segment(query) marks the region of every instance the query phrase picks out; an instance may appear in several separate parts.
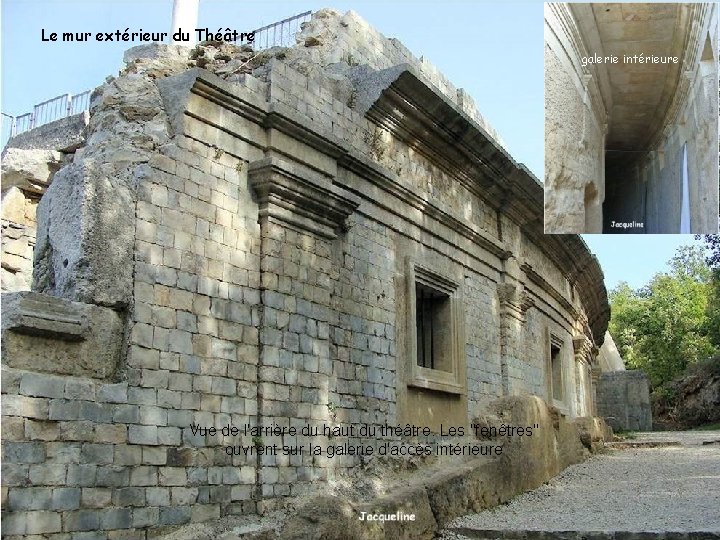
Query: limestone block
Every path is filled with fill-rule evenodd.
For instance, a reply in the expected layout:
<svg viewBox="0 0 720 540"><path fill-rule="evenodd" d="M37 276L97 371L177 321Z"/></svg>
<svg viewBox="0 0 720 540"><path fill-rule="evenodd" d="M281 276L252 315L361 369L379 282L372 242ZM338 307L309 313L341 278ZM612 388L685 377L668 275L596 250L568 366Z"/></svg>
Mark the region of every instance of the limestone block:
<svg viewBox="0 0 720 540"><path fill-rule="evenodd" d="M32 267L33 249L35 242L35 228L31 226L2 219L2 269L1 284L3 292L9 292L25 290L29 290L32 279ZM3 210L4 210L7 197L3 201ZM15 187L8 191L19 191ZM20 197L24 199L21 193Z"/></svg>
<svg viewBox="0 0 720 540"><path fill-rule="evenodd" d="M34 216L34 206L27 199L23 192L16 186L12 186L7 189L3 188L1 207L2 211L2 219L19 224L24 224L35 221Z"/></svg>
<svg viewBox="0 0 720 540"><path fill-rule="evenodd" d="M597 391L597 401L598 415L604 417L607 423L616 431L647 431L652 429L652 416L649 393L649 380L646 374L639 370L627 370L610 372L602 374L598 382Z"/></svg>
<svg viewBox="0 0 720 540"><path fill-rule="evenodd" d="M62 165L62 155L55 150L43 149L28 149L8 148L3 154L0 169L2 176L2 190L4 191L14 186L29 191L43 194L52 181L52 177Z"/></svg>
<svg viewBox="0 0 720 540"><path fill-rule="evenodd" d="M8 142L6 148L10 148L27 150L32 149L57 151L65 153L73 152L85 142L86 129L89 122L89 112L85 111L80 113L51 122L17 135Z"/></svg>
<svg viewBox="0 0 720 540"><path fill-rule="evenodd" d="M8 366L40 372L99 378L107 378L114 373L120 359L124 323L121 316L111 309L65 300L34 292L20 292L2 294L2 362Z"/></svg>
<svg viewBox="0 0 720 540"><path fill-rule="evenodd" d="M379 524L374 522L364 523L359 521L357 517L359 513L356 507L350 503L337 497L321 496L312 500L287 521L279 535L282 540L292 540L304 538L325 538L329 539L352 538L372 539L384 537L383 532Z"/></svg>
<svg viewBox="0 0 720 540"><path fill-rule="evenodd" d="M251 185L257 192L260 205L260 217L265 218L269 217L315 233L326 238L336 238L337 231L346 227L346 221L359 205L359 199L345 190L333 185L324 178L301 165L283 160L279 158L271 157L251 163L249 167L249 177ZM278 302L274 307L281 307Z"/></svg>
<svg viewBox="0 0 720 540"><path fill-rule="evenodd" d="M82 164L73 164L61 170L56 176L53 184L39 204L37 215L38 223L35 253L33 289L60 297L107 306L121 306L129 304L132 293L132 281L135 221L134 193L131 186L108 170L112 165L95 163L86 159Z"/></svg>

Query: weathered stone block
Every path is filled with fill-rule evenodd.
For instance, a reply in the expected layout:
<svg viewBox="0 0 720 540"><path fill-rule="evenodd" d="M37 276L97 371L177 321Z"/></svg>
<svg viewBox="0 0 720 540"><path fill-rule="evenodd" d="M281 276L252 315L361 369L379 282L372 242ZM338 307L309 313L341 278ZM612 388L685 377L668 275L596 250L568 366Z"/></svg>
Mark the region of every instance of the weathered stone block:
<svg viewBox="0 0 720 540"><path fill-rule="evenodd" d="M127 442L127 426L116 424L97 424L95 427L93 441L99 443L111 443L115 445L119 445Z"/></svg>
<svg viewBox="0 0 720 540"><path fill-rule="evenodd" d="M82 445L81 458L84 463L107 464L113 464L114 446L109 444L89 444L87 443Z"/></svg>
<svg viewBox="0 0 720 540"><path fill-rule="evenodd" d="M80 508L81 492L81 488L56 488L52 490L51 510L75 510Z"/></svg>
<svg viewBox="0 0 720 540"><path fill-rule="evenodd" d="M20 393L30 396L46 397L63 398L65 391L65 381L63 378L54 376L37 373L24 373L20 385Z"/></svg>
<svg viewBox="0 0 720 540"><path fill-rule="evenodd" d="M3 363L9 366L41 372L100 378L109 377L115 370L119 360L122 342L123 324L121 316L111 309L66 300L32 292L2 294L3 317L2 322L2 353ZM27 380L20 385L28 392L59 397L60 379L43 378L41 374L26 374Z"/></svg>
<svg viewBox="0 0 720 540"><path fill-rule="evenodd" d="M137 180L132 177L133 169L124 165L110 177L108 169L90 158L72 163L57 173L38 207L38 226L33 289L74 300L109 306L125 306L129 304L132 290L132 281L135 208L132 183ZM140 159L139 152L134 156L126 151L125 156L131 160Z"/></svg>
<svg viewBox="0 0 720 540"><path fill-rule="evenodd" d="M20 417L12 417L8 416L8 417L3 418L1 427L2 439L4 441L20 441L25 439L25 420ZM31 420L27 420L27 422L31 422Z"/></svg>
<svg viewBox="0 0 720 540"><path fill-rule="evenodd" d="M26 149L9 147L2 153L2 191L15 187L35 193L44 193L51 182L53 176L60 168L62 164L62 155L54 149Z"/></svg>
<svg viewBox="0 0 720 540"><path fill-rule="evenodd" d="M96 423L111 423L113 415L113 406L108 404L85 401L81 401L79 409L78 418L81 420L87 420Z"/></svg>
<svg viewBox="0 0 720 540"><path fill-rule="evenodd" d="M30 466L29 473L30 482L35 485L46 485L50 486L65 485L66 481L68 465L64 464L39 464Z"/></svg>
<svg viewBox="0 0 720 540"><path fill-rule="evenodd" d="M4 416L20 416L28 418L48 419L49 404L48 400L43 398L35 398L18 395L2 395L2 408Z"/></svg>
<svg viewBox="0 0 720 540"><path fill-rule="evenodd" d="M12 442L6 441L2 443L3 463L41 463L45 461L45 448L43 444L39 442Z"/></svg>
<svg viewBox="0 0 720 540"><path fill-rule="evenodd" d="M49 488L14 488L9 491L8 500L8 509L16 511L29 510L41 510L50 509L52 496L52 490Z"/></svg>
<svg viewBox="0 0 720 540"><path fill-rule="evenodd" d="M72 532L75 531L90 531L97 530L100 525L100 516L99 511L95 510L79 510L81 511L69 512L64 515L64 530Z"/></svg>
<svg viewBox="0 0 720 540"><path fill-rule="evenodd" d="M120 487L129 485L130 473L128 467L114 466L101 466L97 468L96 486L101 487Z"/></svg>
<svg viewBox="0 0 720 540"><path fill-rule="evenodd" d="M157 432L157 426L135 425L130 425L128 431L128 439L131 445L132 444L158 445Z"/></svg>
<svg viewBox="0 0 720 540"><path fill-rule="evenodd" d="M153 507L143 508L134 508L132 512L132 527L138 528L151 526L157 524L159 521L159 508L156 506Z"/></svg>
<svg viewBox="0 0 720 540"><path fill-rule="evenodd" d="M98 400L103 402L114 403L126 403L128 398L127 397L128 387L127 383L119 383L115 384L103 385L99 387L98 394Z"/></svg>
<svg viewBox="0 0 720 540"><path fill-rule="evenodd" d="M181 444L182 434L182 429L175 427L158 427L158 443L162 445L171 446L177 446Z"/></svg>
<svg viewBox="0 0 720 540"><path fill-rule="evenodd" d="M187 481L187 474L185 468L181 467L161 467L159 470L159 484L165 486L183 486Z"/></svg>
<svg viewBox="0 0 720 540"><path fill-rule="evenodd" d="M67 379L65 389L65 398L74 400L81 399L93 401L96 395L96 388L94 382L88 380L76 379Z"/></svg>
<svg viewBox="0 0 720 540"><path fill-rule="evenodd" d="M78 420L80 415L81 401L58 399L56 400L50 400L48 418L51 420Z"/></svg>
<svg viewBox="0 0 720 540"><path fill-rule="evenodd" d="M161 507L159 515L158 524L163 525L177 525L189 522L192 515L192 508L188 506L179 506L175 507Z"/></svg>
<svg viewBox="0 0 720 540"><path fill-rule="evenodd" d="M647 375L639 370L623 370L603 373L598 381L597 392L597 403L598 415L604 417L606 421L615 431L648 431L652 429L652 413L650 403L650 384Z"/></svg>
<svg viewBox="0 0 720 540"><path fill-rule="evenodd" d="M130 508L120 508L118 509L106 509L99 511L100 515L100 526L103 530L120 529L130 528L132 525L132 512Z"/></svg>
<svg viewBox="0 0 720 540"><path fill-rule="evenodd" d="M82 488L81 493L81 503L84 508L101 508L110 506L113 492L110 488Z"/></svg>
<svg viewBox="0 0 720 540"><path fill-rule="evenodd" d="M58 440L60 433L58 422L38 420L31 420L29 419L25 421L25 435L27 439L34 440L54 441L53 440ZM3 420L3 425L7 424L7 420Z"/></svg>
<svg viewBox="0 0 720 540"><path fill-rule="evenodd" d="M67 480L66 482L68 486L90 487L95 485L97 476L97 465L81 465L69 464L67 471Z"/></svg>

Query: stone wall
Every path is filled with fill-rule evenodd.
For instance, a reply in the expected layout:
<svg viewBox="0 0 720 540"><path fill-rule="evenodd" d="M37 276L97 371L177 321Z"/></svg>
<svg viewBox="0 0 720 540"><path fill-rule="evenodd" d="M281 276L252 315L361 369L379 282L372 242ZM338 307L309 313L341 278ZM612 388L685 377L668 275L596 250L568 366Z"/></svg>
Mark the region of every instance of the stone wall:
<svg viewBox="0 0 720 540"><path fill-rule="evenodd" d="M641 169L648 187L647 202L647 233L672 233L680 231L681 209L683 198L683 190L676 180L683 177L684 151L687 155L687 176L689 180L688 191L690 232L716 231L718 219L717 205L718 195L716 142L717 122L709 119L717 118L718 102L718 79L717 72L718 30L717 11L712 15L708 15L708 22L700 31L700 38L693 53L699 66L681 78L678 99L669 112L674 121L668 123L651 153L642 162Z"/></svg>
<svg viewBox="0 0 720 540"><path fill-rule="evenodd" d="M36 238L36 213L38 202L51 182L54 175L63 165L65 161L84 140L84 134L89 115L85 112L44 125L11 138L2 152L2 269L1 274L2 292L9 292L30 290L32 281L33 255Z"/></svg>
<svg viewBox="0 0 720 540"><path fill-rule="evenodd" d="M575 25L569 4L547 3L545 7L545 101L546 113L545 136L545 229L547 233L602 233L602 205L605 199L604 146L608 123L608 75L600 65L592 75L581 68L581 57L589 54L587 46L578 34L561 30ZM589 40L596 40L596 36L590 36Z"/></svg>
<svg viewBox="0 0 720 540"><path fill-rule="evenodd" d="M34 227L3 219L2 224L2 269L0 275L3 292L26 290L30 290L33 261L33 253L36 232Z"/></svg>
<svg viewBox="0 0 720 540"><path fill-rule="evenodd" d="M542 187L501 148L466 96L398 43L370 30L357 15L322 10L302 32L297 47L267 51L251 61L252 51L208 43L191 52L176 46L142 46L126 52L127 69L94 92L86 143L57 174L39 206L33 290L60 303L57 308L35 307L59 324L86 305L118 321L120 329L95 346L122 352L95 373L43 374L9 354L3 356L6 437L3 488L10 514L4 529L9 538L39 533L58 539L95 530L100 537L145 537L148 526L171 526L227 514L270 510L361 463L357 456L228 456L225 445L308 444L308 436L214 437L193 432L190 426L291 426L415 424L436 429L443 418L463 427L498 396L531 393L552 402L569 418L592 414L594 407L587 377L610 315L599 266L579 237L544 237L540 226ZM418 365L417 291L430 290L443 307L432 313L439 322L437 368ZM550 339L560 340L563 395L551 398ZM84 334L45 332L46 346L75 339L78 347L62 346L64 361L80 358ZM31 340L20 324L5 330ZM339 439L355 445L368 438L356 437Z"/></svg>
<svg viewBox="0 0 720 540"><path fill-rule="evenodd" d="M626 370L603 373L599 380L597 390L597 399L598 415L604 418L608 425L617 431L652 431L652 415L650 401L649 379L644 372L637 370Z"/></svg>
<svg viewBox="0 0 720 540"><path fill-rule="evenodd" d="M319 537L331 539L377 540L391 538L432 539L455 518L471 512L477 512L509 501L520 492L536 488L549 480L568 466L580 462L592 452L602 447L602 440L612 436L607 427L599 418L578 418L573 421L555 414L542 399L534 396L515 396L497 399L487 408L488 416L478 420L497 427L502 422L511 425L537 425L537 435L523 440L508 440L502 458L470 458L441 461L403 478L400 485L393 485L391 479L384 494L368 501L355 492L349 498L325 494L312 498L288 516L276 538L281 539ZM391 514L399 511L416 513L415 521L359 522L356 516L361 512ZM182 540L191 538L191 529L175 534Z"/></svg>
<svg viewBox="0 0 720 540"><path fill-rule="evenodd" d="M708 16L708 22L702 30L695 51L697 67L681 78L675 100L668 112L668 121L651 146L651 150L629 167L624 163L608 172L608 179L623 178L608 195L608 200L615 210L605 215L605 220L640 221L636 216L645 216L642 233L680 233L683 197L688 197L690 232L715 232L717 225L717 209L715 204L718 200L717 159L715 152L717 123L710 120L718 109L717 96L717 57L712 51L717 51L717 16ZM687 155L687 175L689 182L687 193L683 194L684 151ZM633 181L626 181L629 175ZM619 231L632 233L637 231Z"/></svg>
<svg viewBox="0 0 720 540"><path fill-rule="evenodd" d="M571 16L565 4L546 4L545 11L546 22L545 43L545 191L545 229L547 233L575 233L579 232L596 233L602 232L602 204L605 199L604 154L605 133L607 129L607 114L604 103L607 98L604 94L607 75L600 67L597 78L585 76L580 68L580 56L588 53L582 42L572 42L571 37L550 29L563 27Z"/></svg>

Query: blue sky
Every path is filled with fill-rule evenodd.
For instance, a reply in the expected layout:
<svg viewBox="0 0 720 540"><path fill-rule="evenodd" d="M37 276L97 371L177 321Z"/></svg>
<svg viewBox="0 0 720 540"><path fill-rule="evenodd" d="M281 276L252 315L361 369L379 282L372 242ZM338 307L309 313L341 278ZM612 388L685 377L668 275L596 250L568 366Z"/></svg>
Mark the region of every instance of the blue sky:
<svg viewBox="0 0 720 540"><path fill-rule="evenodd" d="M268 24L304 11L330 7L345 11L353 9L386 36L399 38L417 57L423 55L440 69L458 87L465 88L475 100L479 111L499 133L513 157L542 178L543 162L543 6L541 2L498 1L432 2L404 1L323 2L239 1L200 0L199 26L214 29L228 26L242 32ZM41 32L111 31L124 29L160 32L170 30L172 0L94 0L3 0L2 5L2 111L15 116L30 111L34 104L64 93L77 93L97 86L119 70L126 43L66 43L41 41ZM634 287L640 287L658 271L662 271L678 245L694 243L693 236L585 236L586 240L603 265L607 287L612 288L621 280L626 280Z"/></svg>
<svg viewBox="0 0 720 540"><path fill-rule="evenodd" d="M598 256L605 276L605 282L609 291L622 281L626 281L633 289L637 289L648 283L656 273L668 271L669 267L666 263L672 258L678 247L685 245L704 245L704 241L695 241L693 235L582 235L593 253Z"/></svg>

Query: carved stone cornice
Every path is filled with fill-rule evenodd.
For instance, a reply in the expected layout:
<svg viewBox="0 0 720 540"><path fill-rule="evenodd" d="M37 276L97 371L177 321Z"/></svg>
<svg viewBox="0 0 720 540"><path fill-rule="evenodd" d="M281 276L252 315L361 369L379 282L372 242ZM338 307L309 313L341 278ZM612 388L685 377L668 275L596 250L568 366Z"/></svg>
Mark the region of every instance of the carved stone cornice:
<svg viewBox="0 0 720 540"><path fill-rule="evenodd" d="M578 336L573 337L573 348L576 361L581 362L585 362L592 364L593 352L597 350L593 343L586 335L583 334Z"/></svg>
<svg viewBox="0 0 720 540"><path fill-rule="evenodd" d="M527 310L534 306L534 301L521 285L512 283L499 283L497 286L498 296L500 304L500 312L501 316L509 316L525 323L525 314Z"/></svg>
<svg viewBox="0 0 720 540"><path fill-rule="evenodd" d="M534 269L529 263L522 263L521 269L531 281L554 299L566 310L571 314L573 318L577 318L579 314L577 310L568 300L564 298L562 294L538 273Z"/></svg>
<svg viewBox="0 0 720 540"><path fill-rule="evenodd" d="M526 222L532 215L542 219L542 188L522 164L518 164L480 125L429 83L409 63L376 72L372 78L358 85L358 94L365 96L361 110L366 108L367 118L387 130L447 172L471 192L486 201L495 209L504 204L504 213L519 222Z"/></svg>
<svg viewBox="0 0 720 540"><path fill-rule="evenodd" d="M251 185L258 195L259 215L260 219L270 217L329 239L337 237L338 231L345 229L347 219L359 205L359 200L353 195L333 184L331 180L316 173L306 167L291 163L277 157L269 157L250 163L247 174Z"/></svg>

